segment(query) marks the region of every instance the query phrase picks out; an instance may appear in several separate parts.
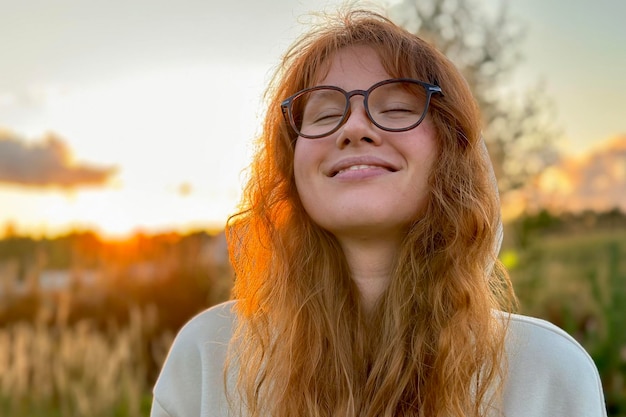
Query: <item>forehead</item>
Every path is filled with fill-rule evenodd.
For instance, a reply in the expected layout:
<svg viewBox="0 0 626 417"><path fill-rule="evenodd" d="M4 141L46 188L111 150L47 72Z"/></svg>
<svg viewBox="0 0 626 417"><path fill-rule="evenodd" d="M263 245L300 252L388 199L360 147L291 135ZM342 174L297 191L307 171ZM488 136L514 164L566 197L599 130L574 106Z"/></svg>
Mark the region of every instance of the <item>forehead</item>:
<svg viewBox="0 0 626 417"><path fill-rule="evenodd" d="M350 46L341 49L332 54L321 67L321 70L316 79L315 85L335 85L347 90L360 89L366 89L376 82L388 79L393 78L385 69L377 52L372 48L368 46Z"/></svg>

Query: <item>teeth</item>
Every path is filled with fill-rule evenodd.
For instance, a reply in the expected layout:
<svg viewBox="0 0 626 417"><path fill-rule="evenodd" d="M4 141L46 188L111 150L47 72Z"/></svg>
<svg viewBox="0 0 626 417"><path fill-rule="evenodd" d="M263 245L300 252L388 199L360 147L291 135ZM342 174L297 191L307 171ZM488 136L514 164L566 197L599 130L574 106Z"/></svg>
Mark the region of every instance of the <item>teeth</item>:
<svg viewBox="0 0 626 417"><path fill-rule="evenodd" d="M347 171L358 170L370 168L375 167L371 165L354 165L347 168L341 170L337 172L340 173Z"/></svg>

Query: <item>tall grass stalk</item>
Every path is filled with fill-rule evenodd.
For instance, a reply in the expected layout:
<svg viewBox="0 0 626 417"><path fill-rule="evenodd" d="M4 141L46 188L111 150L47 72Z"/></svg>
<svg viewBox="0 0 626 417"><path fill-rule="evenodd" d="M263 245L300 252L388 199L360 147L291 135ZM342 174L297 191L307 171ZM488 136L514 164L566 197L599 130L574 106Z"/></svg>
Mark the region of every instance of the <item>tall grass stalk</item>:
<svg viewBox="0 0 626 417"><path fill-rule="evenodd" d="M46 326L47 318L44 314L33 324L24 322L12 323L0 331L0 414L26 417L59 415L64 417L139 416L146 413L142 408L142 402L150 389L146 376L146 361L142 338L146 327L153 327L154 313L136 308L131 311L129 325L110 334L103 332L87 319L70 326L62 323L53 327ZM153 359L161 362L172 340L172 335L165 334L159 339L162 346L153 346L151 352L160 356Z"/></svg>

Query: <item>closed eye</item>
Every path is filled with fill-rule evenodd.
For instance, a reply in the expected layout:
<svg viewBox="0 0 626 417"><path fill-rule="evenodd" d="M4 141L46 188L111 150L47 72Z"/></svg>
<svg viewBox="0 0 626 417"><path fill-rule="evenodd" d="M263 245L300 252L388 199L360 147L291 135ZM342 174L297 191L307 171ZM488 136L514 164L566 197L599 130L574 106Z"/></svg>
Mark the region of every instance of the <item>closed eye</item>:
<svg viewBox="0 0 626 417"><path fill-rule="evenodd" d="M414 113L415 111L414 109L410 108L391 108L389 109L388 109L381 111L381 113L385 113L402 112L407 112Z"/></svg>
<svg viewBox="0 0 626 417"><path fill-rule="evenodd" d="M313 119L312 123L317 124L327 123L330 122L335 121L343 116L343 112L341 113L340 113L336 112L338 113L334 113L322 114L317 116Z"/></svg>

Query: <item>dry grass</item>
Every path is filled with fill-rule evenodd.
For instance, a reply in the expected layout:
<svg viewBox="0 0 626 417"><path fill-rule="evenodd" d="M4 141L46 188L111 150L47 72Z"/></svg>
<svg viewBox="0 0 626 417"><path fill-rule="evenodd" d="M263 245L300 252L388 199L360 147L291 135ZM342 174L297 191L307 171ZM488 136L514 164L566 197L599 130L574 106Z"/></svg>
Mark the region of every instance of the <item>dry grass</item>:
<svg viewBox="0 0 626 417"><path fill-rule="evenodd" d="M14 323L0 331L0 394L2 415L23 416L34 416L44 412L51 412L66 417L91 416L124 416L133 417L145 414L145 399L151 388L146 378L146 362L143 337L146 329L154 326L155 313L149 309L142 311L134 308L128 326L108 335L98 329L90 321L84 320L70 326L65 325L49 327L44 313L34 324L24 322ZM151 353L156 362L161 364L173 338L172 333L164 333L157 343L152 343Z"/></svg>
<svg viewBox="0 0 626 417"><path fill-rule="evenodd" d="M43 286L44 268L54 264L55 251L64 246L59 242L42 255L37 252L25 252L20 257L0 259L0 416L31 417L134 417L147 415L151 400L151 389L178 328L199 311L228 298L232 281L231 271L226 261L224 237L211 238L201 235L186 237L165 235L158 238L137 237L127 241L96 245L80 236L74 237L70 259L75 263L63 271L69 276L65 285L54 287ZM82 268L89 256L99 261L92 261L90 272ZM90 274L93 279L84 279Z"/></svg>

